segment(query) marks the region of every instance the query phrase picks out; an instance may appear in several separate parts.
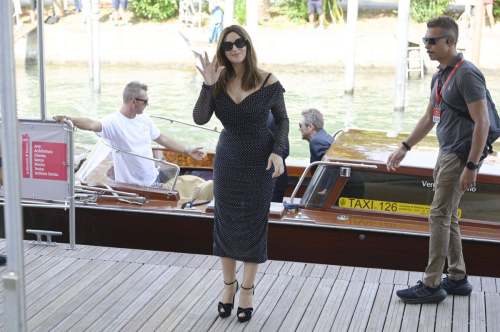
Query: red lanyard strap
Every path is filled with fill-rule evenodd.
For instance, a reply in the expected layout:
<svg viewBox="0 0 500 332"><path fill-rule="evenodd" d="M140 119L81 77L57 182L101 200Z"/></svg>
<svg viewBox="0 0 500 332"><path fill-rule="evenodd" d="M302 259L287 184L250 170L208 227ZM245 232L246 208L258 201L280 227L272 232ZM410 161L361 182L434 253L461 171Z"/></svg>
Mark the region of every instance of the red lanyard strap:
<svg viewBox="0 0 500 332"><path fill-rule="evenodd" d="M463 57L454 67L452 71L445 82L441 89L439 93L438 94L439 83L438 81L438 85L436 87L436 102L438 106L440 105L441 97L443 91L448 82L460 65L463 63L464 59Z"/></svg>

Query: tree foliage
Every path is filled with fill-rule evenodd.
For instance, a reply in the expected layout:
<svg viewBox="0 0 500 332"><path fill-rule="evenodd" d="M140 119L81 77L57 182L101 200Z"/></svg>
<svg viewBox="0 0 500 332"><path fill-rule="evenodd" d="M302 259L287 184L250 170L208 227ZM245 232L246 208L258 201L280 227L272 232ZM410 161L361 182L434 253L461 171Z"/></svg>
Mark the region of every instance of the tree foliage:
<svg viewBox="0 0 500 332"><path fill-rule="evenodd" d="M130 8L134 15L140 18L144 18L158 22L167 20L175 16L178 12L178 0L132 0Z"/></svg>
<svg viewBox="0 0 500 332"><path fill-rule="evenodd" d="M500 19L500 0L494 0L493 7L493 14L495 18L496 19Z"/></svg>
<svg viewBox="0 0 500 332"><path fill-rule="evenodd" d="M453 0L411 0L411 4L410 15L412 19L418 22L426 22L433 18L438 17L444 14L446 8Z"/></svg>
<svg viewBox="0 0 500 332"><path fill-rule="evenodd" d="M246 25L246 0L235 0L234 5L234 16L238 22L238 23L242 25ZM256 0L251 0L254 1Z"/></svg>
<svg viewBox="0 0 500 332"><path fill-rule="evenodd" d="M289 17L292 21L298 23L302 23L308 19L308 12L307 1L301 0L281 0L278 4L279 6L284 8L283 13Z"/></svg>

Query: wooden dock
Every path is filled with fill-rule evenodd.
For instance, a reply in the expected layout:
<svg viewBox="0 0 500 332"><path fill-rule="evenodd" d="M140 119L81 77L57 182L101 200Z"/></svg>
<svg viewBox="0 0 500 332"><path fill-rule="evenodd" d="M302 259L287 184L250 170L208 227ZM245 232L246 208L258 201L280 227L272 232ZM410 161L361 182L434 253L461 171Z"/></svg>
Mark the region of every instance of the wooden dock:
<svg viewBox="0 0 500 332"><path fill-rule="evenodd" d="M28 23L29 24L23 24L19 30L15 31L13 36L13 40L14 44L16 42L23 37L29 34L29 33L37 28L37 25Z"/></svg>
<svg viewBox="0 0 500 332"><path fill-rule="evenodd" d="M216 308L223 288L221 271L218 258L211 256L87 246L81 246L78 251L67 250L65 243L55 247L34 246L25 242L26 305L29 331L336 331L500 331L500 278L469 277L475 288L470 297L449 296L441 304L407 305L396 297L395 291L416 283L424 273L276 261L269 261L262 265L257 276L254 303L254 316L250 322L242 324L237 321L235 311L229 318L219 319ZM0 326L3 331L3 295L0 299ZM0 252L5 252L5 240L0 241ZM239 281L242 274L242 263L237 266ZM7 269L4 265L0 270L3 275Z"/></svg>

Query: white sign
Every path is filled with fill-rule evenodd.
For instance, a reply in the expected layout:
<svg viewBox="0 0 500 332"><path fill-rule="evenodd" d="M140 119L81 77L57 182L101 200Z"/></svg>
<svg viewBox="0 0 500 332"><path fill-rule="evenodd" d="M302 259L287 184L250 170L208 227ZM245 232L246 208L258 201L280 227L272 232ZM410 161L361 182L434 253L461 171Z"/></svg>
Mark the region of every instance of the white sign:
<svg viewBox="0 0 500 332"><path fill-rule="evenodd" d="M21 161L22 172L21 175L21 195L23 199L64 200L68 197L69 192L68 179L68 133L62 125L53 123L23 122L19 122L19 134ZM3 196L3 187L0 191L0 195ZM4 178L9 175L3 174Z"/></svg>

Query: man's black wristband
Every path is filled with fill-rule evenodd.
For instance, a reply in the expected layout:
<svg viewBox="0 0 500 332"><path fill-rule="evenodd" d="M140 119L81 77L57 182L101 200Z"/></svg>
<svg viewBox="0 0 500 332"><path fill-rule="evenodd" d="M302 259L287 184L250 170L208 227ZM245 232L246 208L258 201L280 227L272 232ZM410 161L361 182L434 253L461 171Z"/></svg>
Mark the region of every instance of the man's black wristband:
<svg viewBox="0 0 500 332"><path fill-rule="evenodd" d="M404 141L403 140L402 144L409 152L411 149L411 147Z"/></svg>

